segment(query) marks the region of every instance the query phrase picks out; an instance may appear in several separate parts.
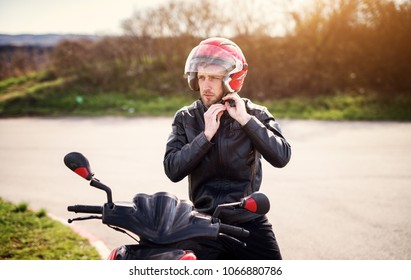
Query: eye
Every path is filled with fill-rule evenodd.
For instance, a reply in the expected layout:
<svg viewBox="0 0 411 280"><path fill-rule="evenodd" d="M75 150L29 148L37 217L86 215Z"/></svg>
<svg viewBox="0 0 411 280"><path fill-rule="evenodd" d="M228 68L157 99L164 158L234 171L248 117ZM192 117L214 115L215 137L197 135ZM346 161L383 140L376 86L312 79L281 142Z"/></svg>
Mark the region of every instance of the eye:
<svg viewBox="0 0 411 280"><path fill-rule="evenodd" d="M198 80L203 81L205 80L205 76L203 75L198 75Z"/></svg>
<svg viewBox="0 0 411 280"><path fill-rule="evenodd" d="M218 75L214 76L214 75L209 77L211 78L209 79L214 80L221 80L224 78L221 76L216 76Z"/></svg>

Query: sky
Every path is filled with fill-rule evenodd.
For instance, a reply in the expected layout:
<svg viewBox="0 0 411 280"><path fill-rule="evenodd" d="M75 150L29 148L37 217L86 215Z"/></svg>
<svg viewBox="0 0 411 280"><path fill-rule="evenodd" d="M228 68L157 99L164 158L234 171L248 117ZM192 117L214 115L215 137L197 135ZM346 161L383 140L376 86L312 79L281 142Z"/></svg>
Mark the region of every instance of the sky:
<svg viewBox="0 0 411 280"><path fill-rule="evenodd" d="M0 0L0 34L36 34L57 33L62 34L67 33L101 35L118 35L122 34L121 22L125 20L131 18L134 12L143 9L152 8L168 2L171 0ZM300 11L310 6L310 2L316 0L248 0L251 1L271 1L277 6ZM399 3L411 0L393 0ZM189 0L192 1L201 1L199 0Z"/></svg>
<svg viewBox="0 0 411 280"><path fill-rule="evenodd" d="M122 33L121 22L132 17L134 11L155 7L168 2L170 0L0 0L0 34L39 34L54 33L65 34L69 33L82 34L105 35L114 35ZM298 5L302 2L312 1L310 0L275 0L278 2L286 2ZM267 1L265 0L254 0L257 1Z"/></svg>
<svg viewBox="0 0 411 280"><path fill-rule="evenodd" d="M130 18L135 10L143 9L151 7L167 2L167 0L0 0L0 33L5 34L34 34L57 33L94 34L100 35L117 34L121 34L121 22L126 19Z"/></svg>

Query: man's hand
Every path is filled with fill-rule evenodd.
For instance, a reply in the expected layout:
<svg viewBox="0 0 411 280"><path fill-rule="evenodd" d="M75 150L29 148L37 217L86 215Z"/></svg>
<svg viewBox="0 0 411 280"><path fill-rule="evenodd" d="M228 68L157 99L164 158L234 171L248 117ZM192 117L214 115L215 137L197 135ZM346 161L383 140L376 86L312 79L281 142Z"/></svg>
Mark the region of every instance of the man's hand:
<svg viewBox="0 0 411 280"><path fill-rule="evenodd" d="M226 106L222 104L212 104L205 113L204 116L205 124L205 128L204 133L208 140L209 142L213 138L217 131L220 125L220 119L223 113L226 109Z"/></svg>
<svg viewBox="0 0 411 280"><path fill-rule="evenodd" d="M223 97L224 102L225 101L231 100L235 100L234 101L236 105L235 107L231 107L227 101L224 106L225 106L230 116L240 123L243 127L251 118L251 115L248 114L245 107L245 103L243 99L236 93L230 93Z"/></svg>

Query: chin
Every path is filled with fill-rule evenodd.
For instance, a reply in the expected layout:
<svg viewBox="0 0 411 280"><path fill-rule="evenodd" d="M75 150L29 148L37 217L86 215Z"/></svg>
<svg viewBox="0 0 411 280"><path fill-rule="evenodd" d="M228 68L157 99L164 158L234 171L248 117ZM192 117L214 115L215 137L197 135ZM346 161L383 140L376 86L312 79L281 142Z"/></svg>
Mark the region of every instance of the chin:
<svg viewBox="0 0 411 280"><path fill-rule="evenodd" d="M211 101L209 101L202 99L201 100L204 105L208 107L216 103L217 102Z"/></svg>

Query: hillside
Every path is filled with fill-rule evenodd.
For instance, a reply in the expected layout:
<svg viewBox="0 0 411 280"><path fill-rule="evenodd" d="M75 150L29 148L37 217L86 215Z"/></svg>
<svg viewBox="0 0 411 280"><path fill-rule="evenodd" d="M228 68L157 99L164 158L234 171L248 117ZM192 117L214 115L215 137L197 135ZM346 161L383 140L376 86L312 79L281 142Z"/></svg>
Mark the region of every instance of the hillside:
<svg viewBox="0 0 411 280"><path fill-rule="evenodd" d="M100 36L94 35L70 34L18 34L14 35L6 34L0 34L0 46L28 46L49 47L55 46L55 45L62 40L69 39L85 39L98 40Z"/></svg>

